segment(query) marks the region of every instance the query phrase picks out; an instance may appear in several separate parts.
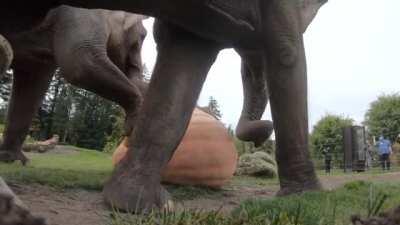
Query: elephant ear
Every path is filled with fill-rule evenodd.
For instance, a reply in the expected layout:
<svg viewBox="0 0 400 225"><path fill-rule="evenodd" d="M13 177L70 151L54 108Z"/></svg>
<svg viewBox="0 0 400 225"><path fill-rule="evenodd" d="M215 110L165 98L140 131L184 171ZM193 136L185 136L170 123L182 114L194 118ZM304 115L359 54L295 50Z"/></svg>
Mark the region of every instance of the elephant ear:
<svg viewBox="0 0 400 225"><path fill-rule="evenodd" d="M13 59L13 52L11 46L7 40L1 35L0 36L0 80L4 75L5 73L9 68Z"/></svg>
<svg viewBox="0 0 400 225"><path fill-rule="evenodd" d="M144 20L149 18L148 16L137 14L130 13L126 13L127 15L124 25L124 29L128 29L132 27L133 26L137 25L137 24L142 22Z"/></svg>
<svg viewBox="0 0 400 225"><path fill-rule="evenodd" d="M299 0L300 2L301 22L302 29L303 33L304 33L309 25L312 21L316 15L321 6L325 4L328 0Z"/></svg>

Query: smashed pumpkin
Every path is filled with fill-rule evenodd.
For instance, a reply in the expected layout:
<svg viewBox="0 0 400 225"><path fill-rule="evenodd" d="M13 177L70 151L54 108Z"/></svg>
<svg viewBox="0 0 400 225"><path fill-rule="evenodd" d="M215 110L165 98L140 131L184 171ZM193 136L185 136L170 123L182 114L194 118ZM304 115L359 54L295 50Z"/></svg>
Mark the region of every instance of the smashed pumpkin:
<svg viewBox="0 0 400 225"><path fill-rule="evenodd" d="M238 156L232 139L223 124L212 116L196 108L193 113L189 126L180 144L176 150L172 158L162 173L162 180L167 183L189 185L199 185L211 187L220 187L227 183L232 177L236 169ZM116 165L125 155L128 149L127 146L128 142L126 137L113 154L113 164Z"/></svg>

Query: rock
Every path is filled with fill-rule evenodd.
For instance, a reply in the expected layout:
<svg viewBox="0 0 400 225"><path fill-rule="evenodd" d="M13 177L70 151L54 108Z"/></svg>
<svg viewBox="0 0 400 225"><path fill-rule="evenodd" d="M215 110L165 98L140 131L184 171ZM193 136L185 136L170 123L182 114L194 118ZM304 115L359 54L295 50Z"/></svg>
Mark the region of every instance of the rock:
<svg viewBox="0 0 400 225"><path fill-rule="evenodd" d="M180 144L176 150L172 158L163 172L162 177L163 181L167 183L189 185L199 185L217 188L222 186L228 182L232 177L236 168L237 162L237 153L232 140L223 124L212 116L198 109L195 109L192 116L189 126ZM125 139L120 145L114 153L113 158L113 164L115 165L125 156L127 149L127 140Z"/></svg>
<svg viewBox="0 0 400 225"><path fill-rule="evenodd" d="M59 135L55 134L54 136L53 134L53 137L49 139L44 141L40 141L36 142L36 144L41 145L52 145L54 146L58 144L59 142Z"/></svg>
<svg viewBox="0 0 400 225"><path fill-rule="evenodd" d="M236 173L238 175L242 175L262 177L266 177L271 178L276 176L277 174L276 163L272 156L267 153L263 152L254 152L256 153L248 154L243 154L240 158L238 163L238 167Z"/></svg>
<svg viewBox="0 0 400 225"><path fill-rule="evenodd" d="M34 143L26 144L23 145L22 150L26 152L33 152L44 153L55 148L59 141L59 136L54 134L52 138L45 141L39 141Z"/></svg>

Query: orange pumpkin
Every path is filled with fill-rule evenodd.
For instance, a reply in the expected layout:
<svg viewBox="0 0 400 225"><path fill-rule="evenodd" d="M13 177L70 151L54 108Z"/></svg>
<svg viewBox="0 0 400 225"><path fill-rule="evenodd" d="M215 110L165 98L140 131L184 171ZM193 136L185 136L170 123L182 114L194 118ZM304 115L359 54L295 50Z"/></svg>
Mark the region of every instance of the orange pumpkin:
<svg viewBox="0 0 400 225"><path fill-rule="evenodd" d="M168 183L188 185L199 185L213 187L220 187L227 183L232 177L236 169L237 161L237 153L232 140L223 124L212 116L198 109L195 109L192 116L189 126L181 142L167 166L163 171L162 176L163 181ZM128 140L125 138L113 155L113 164L115 165L126 155Z"/></svg>

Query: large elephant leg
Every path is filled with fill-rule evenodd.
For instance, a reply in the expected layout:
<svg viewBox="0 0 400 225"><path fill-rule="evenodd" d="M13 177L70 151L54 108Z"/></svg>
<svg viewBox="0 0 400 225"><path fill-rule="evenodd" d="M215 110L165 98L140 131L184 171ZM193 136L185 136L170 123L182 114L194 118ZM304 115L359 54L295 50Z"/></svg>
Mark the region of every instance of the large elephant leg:
<svg viewBox="0 0 400 225"><path fill-rule="evenodd" d="M80 49L76 52L72 52L68 50L56 48L56 58L61 67L62 75L67 81L76 86L92 92L101 96L102 97L115 102L121 106L125 111L126 115L125 130L126 135L131 133L137 117L138 108L141 106L142 101L142 97L141 93L136 85L130 81L124 73L108 58L105 45L101 45L97 46L95 42L93 45L87 45L87 43L81 43L83 44L72 45L71 49ZM60 42L66 46L70 45L64 42Z"/></svg>
<svg viewBox="0 0 400 225"><path fill-rule="evenodd" d="M129 211L144 212L153 208L161 208L168 202L168 194L160 184L161 180L160 172L170 159L184 134L207 74L217 55L219 48L212 42L200 39L175 27L165 25L155 26L158 43L158 56L157 61L141 112L133 133L130 137L130 148L126 157L118 165L109 181L105 184L103 192L106 201L112 206Z"/></svg>
<svg viewBox="0 0 400 225"><path fill-rule="evenodd" d="M4 161L11 162L19 159L24 165L28 160L22 152L22 145L29 131L32 120L40 105L49 86L55 68L51 66L46 65L39 68L27 68L25 65L20 67L16 64L14 72L14 76L11 96L8 110L5 130L3 136L4 140L0 148L0 161Z"/></svg>
<svg viewBox="0 0 400 225"><path fill-rule="evenodd" d="M268 139L272 132L273 126L271 121L264 120L260 120L265 110L268 100L268 92L266 80L266 68L264 64L262 52L237 49L237 51L240 55L242 59L242 67L241 71L242 75L243 90L244 96L243 108L239 122L236 128L236 135L240 140L253 142L255 146L259 146Z"/></svg>
<svg viewBox="0 0 400 225"><path fill-rule="evenodd" d="M263 18L263 26L265 38L265 50L267 65L267 82L270 95L271 107L275 130L277 151L276 153L281 190L278 194L282 195L301 192L309 190L320 189L321 187L316 175L309 153L308 137L309 133L308 126L307 89L306 64L302 33L303 29L297 18L299 14L296 1L284 0L286 1L275 0L262 2Z"/></svg>

